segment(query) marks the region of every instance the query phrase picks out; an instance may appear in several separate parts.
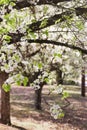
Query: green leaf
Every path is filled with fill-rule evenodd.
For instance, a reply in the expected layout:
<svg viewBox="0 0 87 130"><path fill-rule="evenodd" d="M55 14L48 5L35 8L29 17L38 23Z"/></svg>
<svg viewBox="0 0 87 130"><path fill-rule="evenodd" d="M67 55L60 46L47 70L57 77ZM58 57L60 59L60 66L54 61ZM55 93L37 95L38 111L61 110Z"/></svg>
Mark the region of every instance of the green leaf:
<svg viewBox="0 0 87 130"><path fill-rule="evenodd" d="M20 79L21 75L22 74L17 74L16 77L16 79Z"/></svg>
<svg viewBox="0 0 87 130"><path fill-rule="evenodd" d="M14 78L15 83L20 86L21 84L22 78L21 74L17 74Z"/></svg>
<svg viewBox="0 0 87 130"><path fill-rule="evenodd" d="M36 34L33 32L32 31L30 28L27 32L28 32L28 37L31 38L36 39Z"/></svg>
<svg viewBox="0 0 87 130"><path fill-rule="evenodd" d="M6 28L0 27L0 34L6 34L8 32Z"/></svg>
<svg viewBox="0 0 87 130"><path fill-rule="evenodd" d="M6 63L7 64L4 64L5 69L8 69L9 67L10 66Z"/></svg>
<svg viewBox="0 0 87 130"><path fill-rule="evenodd" d="M41 23L40 28L42 28L46 26L48 22L48 19L45 18Z"/></svg>
<svg viewBox="0 0 87 130"><path fill-rule="evenodd" d="M61 112L60 114L59 112L58 119L63 118L65 114L63 113L65 112Z"/></svg>
<svg viewBox="0 0 87 130"><path fill-rule="evenodd" d="M84 29L84 25L82 21L77 21L76 23L76 27L80 30Z"/></svg>
<svg viewBox="0 0 87 130"><path fill-rule="evenodd" d="M20 61L20 59L19 55L15 54L12 58L14 60L18 62Z"/></svg>
<svg viewBox="0 0 87 130"><path fill-rule="evenodd" d="M10 84L3 84L2 87L3 88L5 92L9 92L11 88Z"/></svg>
<svg viewBox="0 0 87 130"><path fill-rule="evenodd" d="M48 7L46 6L44 6L43 11L44 14L46 14L48 10Z"/></svg>
<svg viewBox="0 0 87 130"><path fill-rule="evenodd" d="M42 67L42 63L38 63L38 68L41 69Z"/></svg>
<svg viewBox="0 0 87 130"><path fill-rule="evenodd" d="M23 85L26 86L28 82L28 78L26 77L24 77L23 81Z"/></svg>
<svg viewBox="0 0 87 130"><path fill-rule="evenodd" d="M31 32L30 35L33 39L36 39L36 34L33 32Z"/></svg>
<svg viewBox="0 0 87 130"><path fill-rule="evenodd" d="M43 31L43 35L44 33L47 37L49 33L48 34L48 30L44 30L46 31Z"/></svg>
<svg viewBox="0 0 87 130"><path fill-rule="evenodd" d="M14 3L16 0L14 0L14 2L12 2L12 0L0 0L0 5L3 5L6 4L6 5L9 4L13 6L16 4ZM13 4L14 3L14 4Z"/></svg>
<svg viewBox="0 0 87 130"><path fill-rule="evenodd" d="M11 7L12 6L13 6L17 5L13 2L10 2Z"/></svg>
<svg viewBox="0 0 87 130"><path fill-rule="evenodd" d="M44 81L47 83L49 83L49 78L44 78Z"/></svg>
<svg viewBox="0 0 87 130"><path fill-rule="evenodd" d="M7 4L9 4L10 0L0 0L0 5Z"/></svg>
<svg viewBox="0 0 87 130"><path fill-rule="evenodd" d="M16 81L16 83L19 87L21 84L21 80L20 79Z"/></svg>
<svg viewBox="0 0 87 130"><path fill-rule="evenodd" d="M69 93L67 92L63 92L62 100L63 99L68 98L69 97Z"/></svg>
<svg viewBox="0 0 87 130"><path fill-rule="evenodd" d="M10 14L6 13L4 16L5 21L6 20L9 20Z"/></svg>
<svg viewBox="0 0 87 130"><path fill-rule="evenodd" d="M57 57L62 58L62 54L58 53L54 53L54 57Z"/></svg>
<svg viewBox="0 0 87 130"><path fill-rule="evenodd" d="M61 19L59 19L55 21L55 24L58 24L59 23Z"/></svg>
<svg viewBox="0 0 87 130"><path fill-rule="evenodd" d="M15 29L16 25L16 15L14 16L15 15L11 16L13 15L6 13L8 14L4 15L4 19L6 20L7 24L7 25L12 27L12 29Z"/></svg>
<svg viewBox="0 0 87 130"><path fill-rule="evenodd" d="M5 41L10 42L11 38L12 40L11 36L7 35L4 35L3 38Z"/></svg>
<svg viewBox="0 0 87 130"><path fill-rule="evenodd" d="M26 86L28 82L28 78L20 74L17 74L14 78L15 83L19 86L22 85Z"/></svg>

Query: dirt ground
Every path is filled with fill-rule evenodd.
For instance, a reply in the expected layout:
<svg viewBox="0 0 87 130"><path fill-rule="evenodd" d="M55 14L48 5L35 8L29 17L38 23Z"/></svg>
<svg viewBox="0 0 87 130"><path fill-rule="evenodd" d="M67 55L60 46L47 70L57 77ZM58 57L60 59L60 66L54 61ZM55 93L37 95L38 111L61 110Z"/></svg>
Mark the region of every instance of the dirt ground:
<svg viewBox="0 0 87 130"><path fill-rule="evenodd" d="M15 127L9 127L5 125L0 124L0 130L87 130L87 94L86 97L81 97L80 94L80 89L75 87L73 90L69 91L70 94L71 92L69 99L67 100L69 100L71 104L65 109L65 117L62 119L55 120L51 116L49 112L49 106L46 104L48 103L50 104L54 99L59 100L57 96L55 94L48 96L48 91L49 93L47 86L45 86L43 90L42 99L42 111L36 111L34 107L34 92L32 88L28 87L13 87L11 91L11 119L12 125Z"/></svg>

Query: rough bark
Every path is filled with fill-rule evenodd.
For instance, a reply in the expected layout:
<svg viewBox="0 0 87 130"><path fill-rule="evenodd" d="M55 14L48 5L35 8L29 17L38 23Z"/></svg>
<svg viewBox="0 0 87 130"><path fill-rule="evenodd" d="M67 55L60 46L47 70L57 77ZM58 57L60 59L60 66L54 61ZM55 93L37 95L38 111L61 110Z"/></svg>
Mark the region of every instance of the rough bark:
<svg viewBox="0 0 87 130"><path fill-rule="evenodd" d="M77 16L85 14L87 16L86 13L87 15L87 8L83 8L79 7L75 9L76 13ZM86 18L87 18L87 17L86 17Z"/></svg>
<svg viewBox="0 0 87 130"><path fill-rule="evenodd" d="M8 74L4 72L1 72L0 75L0 80L1 94L1 121L4 125L5 124L11 125L10 114L10 92L5 92L2 87L2 86L4 82L8 77Z"/></svg>
<svg viewBox="0 0 87 130"><path fill-rule="evenodd" d="M40 0L37 2L36 3L31 0L18 0L20 1L16 1L15 4L14 8L15 8L19 10L23 8L29 7L31 6L42 5L46 5L44 4L48 5L46 4L50 5L54 5L52 6L56 5L61 2L69 2L73 0ZM87 12L87 8L83 8L80 7L76 8L76 14L79 15L80 15Z"/></svg>
<svg viewBox="0 0 87 130"><path fill-rule="evenodd" d="M70 44L66 43L56 42L58 41L47 40L39 39L41 40L37 39L34 39L36 40L29 39L28 42L31 43L38 43L43 44L44 43L51 44L59 46L64 46L72 49L75 50L81 51L82 53L87 54L87 49L81 48L81 47Z"/></svg>
<svg viewBox="0 0 87 130"><path fill-rule="evenodd" d="M67 2L72 0L40 0L37 2L36 3L31 0L20 0L15 3L16 5L15 4L14 8L19 9L21 9L27 7L38 5L48 4L52 5L56 5L57 3L66 1Z"/></svg>
<svg viewBox="0 0 87 130"><path fill-rule="evenodd" d="M82 71L81 83L81 96L85 97L85 68L83 66Z"/></svg>
<svg viewBox="0 0 87 130"><path fill-rule="evenodd" d="M41 110L42 109L41 104L42 92L42 90L44 83L40 83L40 89L35 90L35 109L37 110Z"/></svg>
<svg viewBox="0 0 87 130"><path fill-rule="evenodd" d="M46 19L46 18L40 21L34 22L36 23L33 23L28 26L30 30L31 29L34 33L34 31L37 31L50 26L53 25L55 25L55 23L59 18L60 21L58 22L62 22L66 20L68 18L64 17L66 15L67 17L67 15L71 17L72 17L72 12L68 11L66 11L60 14L55 14L55 15L50 17ZM46 25L42 26L41 27L41 23L45 20L46 20Z"/></svg>
<svg viewBox="0 0 87 130"><path fill-rule="evenodd" d="M56 79L57 85L62 84L63 84L62 71L58 69L57 71L56 69Z"/></svg>

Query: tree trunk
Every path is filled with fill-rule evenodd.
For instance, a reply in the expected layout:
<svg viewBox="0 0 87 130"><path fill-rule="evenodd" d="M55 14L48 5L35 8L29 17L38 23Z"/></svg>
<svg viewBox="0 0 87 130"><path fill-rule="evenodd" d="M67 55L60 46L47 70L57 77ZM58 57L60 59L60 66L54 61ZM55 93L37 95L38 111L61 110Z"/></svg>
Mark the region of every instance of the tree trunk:
<svg viewBox="0 0 87 130"><path fill-rule="evenodd" d="M57 85L62 84L63 84L62 71L60 70L56 70L56 79Z"/></svg>
<svg viewBox="0 0 87 130"><path fill-rule="evenodd" d="M81 85L81 96L85 97L85 68L83 66L82 71Z"/></svg>
<svg viewBox="0 0 87 130"><path fill-rule="evenodd" d="M41 110L42 109L41 104L41 100L42 92L43 84L40 84L40 89L35 90L35 107L37 110Z"/></svg>
<svg viewBox="0 0 87 130"><path fill-rule="evenodd" d="M10 116L10 92L5 92L2 87L2 86L4 82L8 77L8 74L4 72L1 72L0 75L0 80L1 94L1 121L4 125L5 124L11 125Z"/></svg>

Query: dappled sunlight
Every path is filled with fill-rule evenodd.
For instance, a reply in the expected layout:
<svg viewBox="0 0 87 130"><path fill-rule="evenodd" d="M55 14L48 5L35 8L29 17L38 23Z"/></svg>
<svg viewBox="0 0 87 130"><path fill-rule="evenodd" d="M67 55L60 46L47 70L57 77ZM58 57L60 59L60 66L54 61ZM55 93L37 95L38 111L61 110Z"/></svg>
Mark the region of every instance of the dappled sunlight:
<svg viewBox="0 0 87 130"><path fill-rule="evenodd" d="M74 130L82 130L82 129L86 130L87 126L86 127L87 117L86 113L87 113L86 107L87 109L87 102L86 104L87 98L87 97L84 98L79 95L74 93L70 95L69 100L71 103L69 107L65 109L65 117L62 119L60 119L56 120L52 118L49 112L49 108L47 104L45 103L44 98L45 97L47 102L50 103L51 103L55 100L53 99L59 100L60 98L54 93L50 95L48 95L48 93L49 91L47 86L43 88L42 101L42 111L39 111L35 110L34 105L34 92L31 91L34 91L29 89L31 88L24 88L24 87L20 89L20 87L14 87L14 91L11 91L11 114L12 124L14 124L16 126L20 126L26 129L27 130L47 130L60 130L60 128L64 130L70 130L72 128ZM25 94L22 95L22 94L24 90ZM30 93L32 93L31 98L30 95L29 97ZM73 90L74 92L74 89Z"/></svg>

